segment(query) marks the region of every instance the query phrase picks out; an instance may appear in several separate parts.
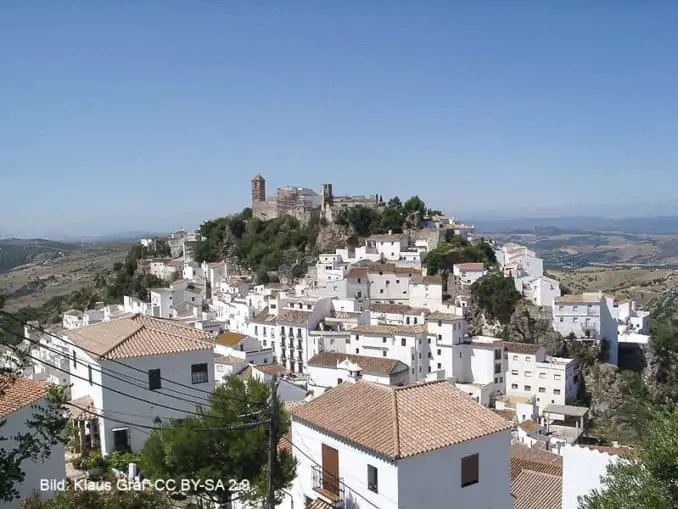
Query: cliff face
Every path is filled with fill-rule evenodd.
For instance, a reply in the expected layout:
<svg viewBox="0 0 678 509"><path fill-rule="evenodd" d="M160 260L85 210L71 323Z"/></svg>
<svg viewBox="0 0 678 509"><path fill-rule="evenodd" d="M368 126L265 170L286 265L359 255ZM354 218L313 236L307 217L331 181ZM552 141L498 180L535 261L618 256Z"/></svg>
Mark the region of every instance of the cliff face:
<svg viewBox="0 0 678 509"><path fill-rule="evenodd" d="M564 343L564 338L552 328L551 315L549 311L542 311L537 307L526 301L521 301L517 306L508 324L502 324L495 320L489 321L479 307L472 303L466 308L466 317L469 322L469 334L474 335L487 335L497 337L503 337L508 341L522 342L541 345L545 347L549 355L561 355Z"/></svg>
<svg viewBox="0 0 678 509"><path fill-rule="evenodd" d="M345 227L332 224L330 224L321 228L316 241L317 246L321 253L334 252L335 249L340 249L345 247L350 236L350 232L347 231Z"/></svg>

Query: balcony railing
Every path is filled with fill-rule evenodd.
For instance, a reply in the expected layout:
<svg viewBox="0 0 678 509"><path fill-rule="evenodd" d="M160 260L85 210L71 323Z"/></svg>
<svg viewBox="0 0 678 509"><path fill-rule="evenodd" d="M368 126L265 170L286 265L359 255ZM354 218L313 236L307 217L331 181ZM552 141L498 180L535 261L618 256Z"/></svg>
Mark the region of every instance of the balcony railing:
<svg viewBox="0 0 678 509"><path fill-rule="evenodd" d="M312 487L318 494L334 503L343 501L345 497L345 486L343 478L334 476L328 472L324 471L322 467L314 464L312 472Z"/></svg>

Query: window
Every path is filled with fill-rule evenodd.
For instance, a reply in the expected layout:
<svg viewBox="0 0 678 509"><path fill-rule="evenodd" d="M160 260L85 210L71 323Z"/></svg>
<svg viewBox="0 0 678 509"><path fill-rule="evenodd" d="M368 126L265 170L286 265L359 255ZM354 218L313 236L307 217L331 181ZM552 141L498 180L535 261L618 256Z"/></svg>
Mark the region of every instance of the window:
<svg viewBox="0 0 678 509"><path fill-rule="evenodd" d="M355 351L356 354L359 354L359 348L356 348Z"/></svg>
<svg viewBox="0 0 678 509"><path fill-rule="evenodd" d="M209 378L208 369L208 363L197 364L191 365L191 369L192 383L195 384L204 383L208 382Z"/></svg>
<svg viewBox="0 0 678 509"><path fill-rule="evenodd" d="M437 349L437 355L441 355L441 349Z"/></svg>
<svg viewBox="0 0 678 509"><path fill-rule="evenodd" d="M337 385L341 384L343 381L341 378L338 378L337 381Z"/></svg>
<svg viewBox="0 0 678 509"><path fill-rule="evenodd" d="M438 320L438 326L442 326L442 320Z"/></svg>
<svg viewBox="0 0 678 509"><path fill-rule="evenodd" d="M461 487L466 487L475 484L479 482L479 454L472 454L474 455L467 456L461 459Z"/></svg>
<svg viewBox="0 0 678 509"><path fill-rule="evenodd" d="M531 390L531 386L529 385L525 385L524 387L524 391L526 392L530 392Z"/></svg>
<svg viewBox="0 0 678 509"><path fill-rule="evenodd" d="M431 339L429 336L427 339L427 343L430 344L431 344Z"/></svg>
<svg viewBox="0 0 678 509"><path fill-rule="evenodd" d="M514 361L518 361L519 359L518 355L513 355L513 359Z"/></svg>
<svg viewBox="0 0 678 509"><path fill-rule="evenodd" d="M432 370L431 366L428 366L428 373L431 373L432 371Z"/></svg>
<svg viewBox="0 0 678 509"><path fill-rule="evenodd" d="M554 376L554 380L561 380L561 378L562 378L560 374L555 374Z"/></svg>
<svg viewBox="0 0 678 509"><path fill-rule="evenodd" d="M545 393L545 389L546 391L545 387L539 387L539 389L538 389L540 393Z"/></svg>
<svg viewBox="0 0 678 509"><path fill-rule="evenodd" d="M383 288L382 290L381 288L379 291L380 294L383 294L384 292Z"/></svg>
<svg viewBox="0 0 678 509"><path fill-rule="evenodd" d="M531 358L530 356L526 356L525 359L525 361L529 363L530 361L531 363Z"/></svg>
<svg viewBox="0 0 678 509"><path fill-rule="evenodd" d="M73 368L77 368L76 352L75 349L72 353L72 358Z"/></svg>
<svg viewBox="0 0 678 509"><path fill-rule="evenodd" d="M501 364L495 364L494 369L494 374L498 374L501 373L501 368L502 368Z"/></svg>
<svg viewBox="0 0 678 509"><path fill-rule="evenodd" d="M150 390L156 390L161 388L161 369L153 369L148 371L149 387Z"/></svg>
<svg viewBox="0 0 678 509"><path fill-rule="evenodd" d="M517 376L518 374L518 370L512 370L511 373L512 375Z"/></svg>
<svg viewBox="0 0 678 509"><path fill-rule="evenodd" d="M437 369L442 369L442 364L440 363L437 364Z"/></svg>
<svg viewBox="0 0 678 509"><path fill-rule="evenodd" d="M92 384L93 384L93 374L92 367L90 366L88 366L88 375L89 383Z"/></svg>
<svg viewBox="0 0 678 509"><path fill-rule="evenodd" d="M530 377L532 376L532 372L530 371L525 371L524 375L526 376L524 377Z"/></svg>
<svg viewBox="0 0 678 509"><path fill-rule="evenodd" d="M561 390L559 389L554 389L554 395L559 395L561 394Z"/></svg>
<svg viewBox="0 0 678 509"><path fill-rule="evenodd" d="M407 342L406 343L406 338L401 338L401 346L406 346Z"/></svg>
<svg viewBox="0 0 678 509"><path fill-rule="evenodd" d="M386 343L387 342L387 338L385 337L382 338L382 343Z"/></svg>
<svg viewBox="0 0 678 509"><path fill-rule="evenodd" d="M546 373L542 372L539 373L539 378L541 379L545 379L546 377Z"/></svg>
<svg viewBox="0 0 678 509"><path fill-rule="evenodd" d="M501 360L502 356L502 351L500 350L495 350L494 352L494 356L495 360Z"/></svg>
<svg viewBox="0 0 678 509"><path fill-rule="evenodd" d="M385 357L387 356L387 351L384 350L382 353L384 358Z"/></svg>
<svg viewBox="0 0 678 509"><path fill-rule="evenodd" d="M518 389L518 385L516 384L512 384L511 387L513 390L517 390Z"/></svg>

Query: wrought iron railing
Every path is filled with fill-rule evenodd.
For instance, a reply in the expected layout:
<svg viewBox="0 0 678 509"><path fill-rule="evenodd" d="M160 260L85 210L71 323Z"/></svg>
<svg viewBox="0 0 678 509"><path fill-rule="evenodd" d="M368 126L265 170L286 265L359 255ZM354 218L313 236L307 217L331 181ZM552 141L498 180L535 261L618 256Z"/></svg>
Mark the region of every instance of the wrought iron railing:
<svg viewBox="0 0 678 509"><path fill-rule="evenodd" d="M312 488L329 498L335 498L337 501L344 500L345 494L345 485L342 477L337 477L323 469L320 465L314 465L312 468Z"/></svg>

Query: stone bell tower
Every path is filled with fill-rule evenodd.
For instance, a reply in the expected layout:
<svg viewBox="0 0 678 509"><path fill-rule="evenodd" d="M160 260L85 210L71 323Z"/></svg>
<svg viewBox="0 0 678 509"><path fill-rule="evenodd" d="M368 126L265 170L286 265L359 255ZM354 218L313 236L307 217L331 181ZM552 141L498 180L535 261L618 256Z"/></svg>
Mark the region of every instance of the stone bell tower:
<svg viewBox="0 0 678 509"><path fill-rule="evenodd" d="M266 182L264 178L259 174L252 179L251 184L251 196L252 208L254 209L256 203L262 203L266 201Z"/></svg>

